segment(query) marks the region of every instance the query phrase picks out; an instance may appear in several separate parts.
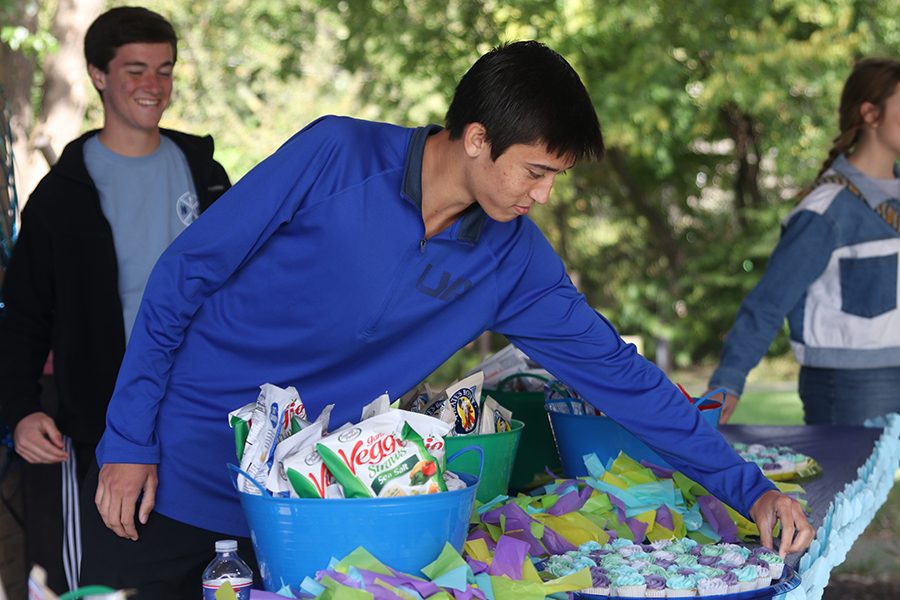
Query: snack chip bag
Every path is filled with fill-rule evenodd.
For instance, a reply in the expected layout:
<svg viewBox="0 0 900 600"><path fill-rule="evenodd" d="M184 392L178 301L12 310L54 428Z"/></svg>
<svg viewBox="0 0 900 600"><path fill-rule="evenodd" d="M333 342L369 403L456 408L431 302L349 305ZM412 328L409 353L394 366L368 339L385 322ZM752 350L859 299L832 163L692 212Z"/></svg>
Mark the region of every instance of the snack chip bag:
<svg viewBox="0 0 900 600"><path fill-rule="evenodd" d="M416 413L399 409L392 409L392 411L401 415L404 421L410 424L413 428L422 438L427 450L443 465L444 461L445 446L443 437L453 428L452 424L420 413Z"/></svg>
<svg viewBox="0 0 900 600"><path fill-rule="evenodd" d="M307 420L307 412L303 403L297 391L294 387L288 387L285 391L292 392L294 396L284 411L281 430L279 437L279 442L309 426L310 424Z"/></svg>
<svg viewBox="0 0 900 600"><path fill-rule="evenodd" d="M293 457L298 456L305 460L310 449L315 450L315 445L323 436L324 429L319 423L305 428L277 444L274 454L273 465L266 480L266 487L274 496L283 497L291 496L292 484L289 480L286 470L293 464ZM299 493L294 490L299 498Z"/></svg>
<svg viewBox="0 0 900 600"><path fill-rule="evenodd" d="M322 438L316 445L319 454L334 477L342 485L346 498L415 495L447 491L443 478L443 465L427 448L422 436L406 421L406 415L416 414L400 410L392 410ZM435 419L429 419L433 430L426 434L439 437L449 432L450 426Z"/></svg>
<svg viewBox="0 0 900 600"><path fill-rule="evenodd" d="M289 493L291 497L308 498L324 498L329 497L329 487L334 484L334 478L318 453L316 445L321 439L320 437L284 458L281 463L281 468L285 478L289 484Z"/></svg>
<svg viewBox="0 0 900 600"><path fill-rule="evenodd" d="M439 396L439 392L434 391L427 382L424 382L401 397L398 402L400 409L418 413L424 413L426 407L435 399Z"/></svg>
<svg viewBox="0 0 900 600"><path fill-rule="evenodd" d="M455 421L454 432L458 435L476 433L481 409L480 397L484 376L483 372L478 372L455 383L446 389L442 397L430 404L425 411L425 415L440 417L441 413L449 410L453 414Z"/></svg>
<svg viewBox="0 0 900 600"><path fill-rule="evenodd" d="M512 415L511 411L502 406L490 396L487 396L483 404L481 416L478 429L479 434L503 432L510 431Z"/></svg>
<svg viewBox="0 0 900 600"><path fill-rule="evenodd" d="M532 365L529 357L523 352L511 344L510 344L488 357L465 376L481 371L484 375L483 384L489 388L496 388L502 379L508 376L528 369Z"/></svg>
<svg viewBox="0 0 900 600"><path fill-rule="evenodd" d="M281 435L286 411L293 406L295 410L299 395L293 387L283 389L268 383L260 386L261 391L251 414L249 431L240 464L240 468L261 485L265 484L272 466L276 444ZM240 484L240 491L260 496L260 491L243 477Z"/></svg>
<svg viewBox="0 0 900 600"><path fill-rule="evenodd" d="M444 481L448 491L453 491L466 488L467 484L457 475L455 473L445 470L443 474Z"/></svg>
<svg viewBox="0 0 900 600"><path fill-rule="evenodd" d="M315 444L325 435L334 405L330 404L323 409L316 421L277 444L274 453L273 465L266 480L266 487L274 496L285 497L324 497L327 487L331 482L330 473L323 467L325 473L316 473L303 467L307 460L314 463L317 457L311 456L309 450L315 453ZM287 468L294 465L297 476L307 477L313 488L303 487L304 496L288 477ZM325 483L321 487L321 494L317 485L320 481ZM295 463L294 458L299 454L299 461ZM318 481L313 475L318 475ZM317 462L321 464L321 457Z"/></svg>
<svg viewBox="0 0 900 600"><path fill-rule="evenodd" d="M251 417L257 402L253 402L237 409L229 413L229 425L234 431L236 455L238 462L242 460L243 455L250 428Z"/></svg>
<svg viewBox="0 0 900 600"><path fill-rule="evenodd" d="M390 410L390 399L389 395L386 391L364 407L363 408L361 414L360 421L362 421L384 413Z"/></svg>

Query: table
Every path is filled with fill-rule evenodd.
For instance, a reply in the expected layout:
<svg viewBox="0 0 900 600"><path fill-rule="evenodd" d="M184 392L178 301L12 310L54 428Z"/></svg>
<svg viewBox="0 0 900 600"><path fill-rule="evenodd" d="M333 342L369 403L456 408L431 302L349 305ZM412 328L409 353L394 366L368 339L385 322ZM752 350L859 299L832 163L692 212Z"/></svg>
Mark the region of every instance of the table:
<svg viewBox="0 0 900 600"><path fill-rule="evenodd" d="M723 436L731 442L758 443L766 445L785 445L813 458L821 465L823 472L819 477L801 483L805 490L813 526L817 529L817 535L807 552L802 555L790 555L785 561L799 572L803 581L801 587L786 596L787 600L816 599L821 598L831 570L844 561L847 552L885 501L894 481L894 474L900 465L900 415L893 414L886 418L883 428L848 426L767 426L727 425L719 428Z"/></svg>
<svg viewBox="0 0 900 600"><path fill-rule="evenodd" d="M871 521L878 508L883 504L893 484L894 473L900 464L900 415L894 414L886 419L885 426L877 428L844 426L771 426L727 425L719 428L723 436L731 442L758 443L766 445L785 445L812 457L821 465L823 472L819 477L801 483L805 490L813 526L817 529L816 538L804 555L789 555L785 562L801 573L802 583L800 587L784 596L784 600L817 600L821 598L831 570L843 561L852 544ZM251 593L251 600L266 600L279 597L272 594L255 591Z"/></svg>

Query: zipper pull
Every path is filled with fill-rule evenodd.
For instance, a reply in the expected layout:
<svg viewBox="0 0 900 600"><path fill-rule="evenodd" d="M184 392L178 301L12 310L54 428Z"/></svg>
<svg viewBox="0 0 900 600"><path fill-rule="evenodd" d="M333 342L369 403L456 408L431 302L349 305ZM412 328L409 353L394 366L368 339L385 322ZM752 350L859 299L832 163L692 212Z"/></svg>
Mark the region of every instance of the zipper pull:
<svg viewBox="0 0 900 600"><path fill-rule="evenodd" d="M423 239L420 240L419 245L419 249L420 253L424 253L427 241L424 237Z"/></svg>

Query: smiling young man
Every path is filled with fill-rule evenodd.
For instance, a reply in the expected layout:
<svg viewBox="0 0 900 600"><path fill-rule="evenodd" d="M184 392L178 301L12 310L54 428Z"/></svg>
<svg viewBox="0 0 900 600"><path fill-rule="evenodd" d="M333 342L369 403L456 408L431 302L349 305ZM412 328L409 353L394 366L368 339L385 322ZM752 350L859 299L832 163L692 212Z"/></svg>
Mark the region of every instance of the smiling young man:
<svg viewBox="0 0 900 600"><path fill-rule="evenodd" d="M446 117L446 125L414 128L327 116L308 125L239 182L164 253L152 273L107 414L107 428L97 453L101 468L95 500L110 537L93 548L140 573L180 553L182 581L153 597L193 597L208 553L187 559L182 546L168 549L169 557L147 554L142 547L162 517L195 528L197 540L211 533L248 536L239 502L224 465L236 459L227 413L254 400L262 383L297 387L311 416L333 402L332 426L359 419L360 407L385 391L398 398L486 329L502 333L542 365L654 447L665 458L760 524L764 542L769 542L777 514L783 524L782 553L804 549L813 533L796 501L778 493L754 464L744 463L656 367L637 354L571 284L563 264L527 213L547 201L556 177L582 159L599 158L604 150L600 127L589 96L574 70L560 55L535 41L503 45L480 58L460 81ZM109 584L143 586L109 570Z"/></svg>
<svg viewBox="0 0 900 600"><path fill-rule="evenodd" d="M213 158L213 140L158 128L170 100L177 39L174 30L162 16L139 7L114 8L98 17L87 31L84 46L89 75L103 102L103 128L87 133L67 145L60 158L32 193L22 216L22 227L4 282L5 315L0 322L0 416L13 427L17 453L27 461L26 486L29 524L40 523L40 527L26 530L26 562L37 562L48 569L50 586L57 591L77 586L79 561L77 488L83 481L104 428L106 408L149 273L158 256L200 213L231 185L223 168ZM41 404L41 372L51 349L58 408L52 418ZM54 489L31 490L31 476L53 478Z"/></svg>

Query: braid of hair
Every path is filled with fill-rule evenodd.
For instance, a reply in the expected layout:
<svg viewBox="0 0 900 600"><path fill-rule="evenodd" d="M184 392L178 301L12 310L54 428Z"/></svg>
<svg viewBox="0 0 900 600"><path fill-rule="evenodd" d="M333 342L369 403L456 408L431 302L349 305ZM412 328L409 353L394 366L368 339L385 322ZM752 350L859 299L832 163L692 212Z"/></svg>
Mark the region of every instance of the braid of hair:
<svg viewBox="0 0 900 600"><path fill-rule="evenodd" d="M822 167L815 178L817 179L822 176L830 167L839 154L845 154L856 144L860 127L856 125L844 131L833 140L833 145L829 152L828 156L824 162Z"/></svg>
<svg viewBox="0 0 900 600"><path fill-rule="evenodd" d="M850 127L842 132L833 140L833 144L826 159L817 175L810 184L804 187L796 197L798 202L807 196L814 188L815 183L831 166L836 158L841 154L845 154L857 143L860 129L860 125L857 124Z"/></svg>

